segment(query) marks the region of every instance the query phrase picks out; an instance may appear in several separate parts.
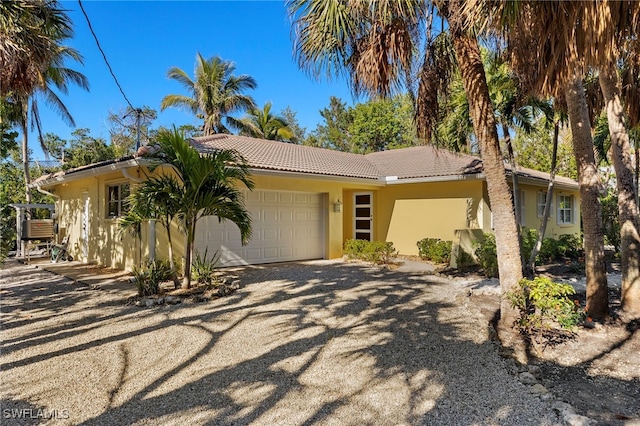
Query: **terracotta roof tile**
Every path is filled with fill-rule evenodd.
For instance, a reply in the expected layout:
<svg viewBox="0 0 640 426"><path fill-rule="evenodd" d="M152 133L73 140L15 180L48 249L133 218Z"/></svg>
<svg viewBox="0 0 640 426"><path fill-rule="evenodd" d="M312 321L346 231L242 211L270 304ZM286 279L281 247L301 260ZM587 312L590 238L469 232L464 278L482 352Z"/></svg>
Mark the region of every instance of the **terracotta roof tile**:
<svg viewBox="0 0 640 426"><path fill-rule="evenodd" d="M469 155L455 153L432 146L418 146L409 148L377 152L368 154L365 157L380 170L382 176L396 176L401 179L448 176L482 172L482 163L479 158Z"/></svg>
<svg viewBox="0 0 640 426"><path fill-rule="evenodd" d="M365 156L355 154L293 144L234 135L219 134L191 139L191 143L197 149L203 152L219 149L233 149L241 153L252 167L260 169L276 170L338 176L377 179L379 175L379 170L367 160Z"/></svg>

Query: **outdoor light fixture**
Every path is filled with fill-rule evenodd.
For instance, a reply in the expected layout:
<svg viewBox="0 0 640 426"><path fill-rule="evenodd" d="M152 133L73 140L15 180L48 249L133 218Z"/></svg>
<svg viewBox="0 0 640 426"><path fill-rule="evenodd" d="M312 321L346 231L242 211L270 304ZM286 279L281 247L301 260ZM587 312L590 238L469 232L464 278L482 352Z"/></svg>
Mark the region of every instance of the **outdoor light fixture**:
<svg viewBox="0 0 640 426"><path fill-rule="evenodd" d="M334 212L337 213L341 213L342 211L342 203L340 199L338 198L334 204Z"/></svg>

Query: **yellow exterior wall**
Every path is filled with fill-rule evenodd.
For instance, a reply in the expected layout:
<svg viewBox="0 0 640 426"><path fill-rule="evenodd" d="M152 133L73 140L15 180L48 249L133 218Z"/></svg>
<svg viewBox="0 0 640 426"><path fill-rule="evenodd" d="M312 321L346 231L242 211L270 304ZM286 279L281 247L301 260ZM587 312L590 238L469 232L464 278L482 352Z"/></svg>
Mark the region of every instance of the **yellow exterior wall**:
<svg viewBox="0 0 640 426"><path fill-rule="evenodd" d="M546 227L545 237L557 239L560 235L567 234L580 234L580 198L579 191L575 190L554 189L553 202L551 213ZM524 193L524 217L523 226L530 229L539 229L542 218L537 216L537 193L546 193L547 188L539 186L520 184L521 193ZM574 220L572 224L558 224L558 195L568 195L573 196L574 203L573 210L573 214Z"/></svg>
<svg viewBox="0 0 640 426"><path fill-rule="evenodd" d="M459 181L401 184L389 185L377 191L374 219L375 239L393 242L400 254L418 255L416 242L424 238L438 238L444 240L454 240L456 229L479 228L483 221L483 211L482 180L470 180L468 181Z"/></svg>
<svg viewBox="0 0 640 426"><path fill-rule="evenodd" d="M371 192L373 196L373 236L376 241L392 241L401 254L414 255L418 253L416 242L427 237L454 241L454 245L460 243L461 235L476 235L480 232L491 232L491 215L485 181L472 180L376 185L337 179L303 178L293 175L254 174L255 190L278 190L323 193L325 201L325 258L336 258L341 256L344 241L353 237L353 197L356 192ZM59 239L69 235L69 250L76 259L118 268L130 269L149 257L148 226L143 224L141 239L119 232L117 219L107 219L106 192L107 184L129 183L134 191L136 183L126 178L120 170L55 185L47 188L60 196L57 207L60 232ZM562 234L579 234L579 191L556 190L554 196L554 213L549 222L546 236L556 238ZM536 193L547 189L540 186L520 184L525 196L525 227L538 229L540 221L536 213ZM573 225L557 225L557 194L574 195L574 214L577 219ZM90 210L88 256L82 257L82 222L84 193L88 197ZM156 227L156 258L168 259L168 242L166 233L159 222ZM174 256L179 265L184 253L185 237L174 222L172 229ZM145 176L141 169L129 168L129 174L135 177ZM335 212L335 205L339 200L342 205L341 212Z"/></svg>
<svg viewBox="0 0 640 426"><path fill-rule="evenodd" d="M124 177L120 171L90 177L54 186L54 192L61 197L58 203L58 223L60 231L59 239L69 236L68 248L74 258L86 262L95 262L110 267L128 269L137 264L140 257L140 250L147 250L146 244L141 244L138 239L119 231L117 220L107 218L106 189L108 184L129 183L133 188L135 183ZM89 199L88 236L88 256L83 255L82 223L84 212L83 200L86 195ZM146 227L143 227L142 241L146 241Z"/></svg>

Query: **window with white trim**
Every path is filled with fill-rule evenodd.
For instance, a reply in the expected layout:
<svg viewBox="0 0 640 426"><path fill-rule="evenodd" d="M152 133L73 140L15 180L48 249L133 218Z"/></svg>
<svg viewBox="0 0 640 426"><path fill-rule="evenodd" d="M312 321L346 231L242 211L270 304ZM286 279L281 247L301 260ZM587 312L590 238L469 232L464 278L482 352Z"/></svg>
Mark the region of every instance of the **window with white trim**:
<svg viewBox="0 0 640 426"><path fill-rule="evenodd" d="M130 193L130 185L127 183L121 183L123 184L107 185L107 211L106 213L108 218L115 218L124 215L127 211L128 207L126 201Z"/></svg>
<svg viewBox="0 0 640 426"><path fill-rule="evenodd" d="M537 217L541 219L544 215L544 211L546 202L546 197L547 193L542 191L537 193ZM553 199L550 208L550 217L553 217L554 207Z"/></svg>
<svg viewBox="0 0 640 426"><path fill-rule="evenodd" d="M558 197L558 224L574 224L574 197L570 195L564 195L560 194Z"/></svg>

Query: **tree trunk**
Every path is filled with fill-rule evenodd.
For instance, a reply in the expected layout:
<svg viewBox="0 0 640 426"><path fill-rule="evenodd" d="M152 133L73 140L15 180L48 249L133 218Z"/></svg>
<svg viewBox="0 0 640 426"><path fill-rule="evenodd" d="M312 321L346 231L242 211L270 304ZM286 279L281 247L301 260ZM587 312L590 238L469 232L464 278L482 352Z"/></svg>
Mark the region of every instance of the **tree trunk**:
<svg viewBox="0 0 640 426"><path fill-rule="evenodd" d="M177 289L180 285L178 278L177 272L176 271L173 253L173 248L171 232L171 221L167 222L169 223L165 223L165 229L167 233L168 245L169 263L172 273L172 280L174 284L174 288Z"/></svg>
<svg viewBox="0 0 640 426"><path fill-rule="evenodd" d="M545 201L545 205L535 246L533 247L528 266L529 271L533 274L535 274L535 260L541 248L551 210L551 206L553 198L553 190L555 182L555 177L557 161L557 156L559 132L559 121L554 122L554 128L553 145L551 167L549 181Z"/></svg>
<svg viewBox="0 0 640 426"><path fill-rule="evenodd" d="M613 156L613 163L616 175L618 198L618 211L621 230L621 243L622 301L622 308L624 312L632 317L640 317L640 253L639 212L636 191L634 187L634 175L629 138L625 125L622 105L620 99L617 83L618 79L616 69L603 69L599 72L599 81L605 99Z"/></svg>
<svg viewBox="0 0 640 426"><path fill-rule="evenodd" d="M482 159L494 224L497 249L498 265L502 293L506 292L522 278L522 265L511 191L507 182L505 169L501 153L492 103L491 102L477 39L469 36L459 29L451 28L453 42L463 82L467 95L475 131ZM511 307L509 301L503 298L501 304L501 327L512 327L518 315L517 311Z"/></svg>
<svg viewBox="0 0 640 426"><path fill-rule="evenodd" d="M581 77L577 76L567 83L565 93L568 109L573 141L573 147L577 165L580 188L582 220L583 224L586 278L587 310L590 317L597 320L604 320L608 315L608 291L605 264L601 206L599 196L602 186L595 161L594 148L592 139L585 93Z"/></svg>
<svg viewBox="0 0 640 426"><path fill-rule="evenodd" d="M191 273L192 251L194 241L195 229L195 221L188 220L185 224L186 226L186 232L185 257L185 267L183 280L182 287L184 289L189 289L191 286Z"/></svg>
<svg viewBox="0 0 640 426"><path fill-rule="evenodd" d="M21 123L23 136L22 145L22 153L23 173L25 185L25 203L30 204L32 200L31 195L31 191L29 187L31 180L29 165L28 131L28 116L25 110L26 107L23 106L23 114ZM29 208L27 211L30 212Z"/></svg>
<svg viewBox="0 0 640 426"><path fill-rule="evenodd" d="M516 163L511 139L507 126L503 124L502 126L502 130L504 134L504 139L507 150L508 160L512 169L511 177L512 175L512 188L514 209L517 232L517 236L520 247L522 251L522 229L521 225L522 221L521 212L521 205L522 201L520 195ZM525 264L524 253L521 253L523 266Z"/></svg>

